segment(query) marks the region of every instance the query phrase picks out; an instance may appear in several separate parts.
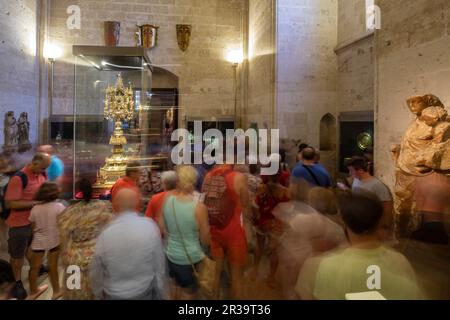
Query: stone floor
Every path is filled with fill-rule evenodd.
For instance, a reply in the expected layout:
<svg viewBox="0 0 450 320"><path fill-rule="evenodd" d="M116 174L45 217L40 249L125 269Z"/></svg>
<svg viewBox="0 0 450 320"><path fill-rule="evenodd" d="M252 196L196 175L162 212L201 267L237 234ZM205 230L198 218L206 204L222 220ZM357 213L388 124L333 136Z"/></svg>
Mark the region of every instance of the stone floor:
<svg viewBox="0 0 450 320"><path fill-rule="evenodd" d="M7 252L7 230L3 222L0 218L0 259L4 260L9 261L9 256ZM49 284L49 289L38 298L38 300L50 300L52 296L53 292L47 275L44 275L38 278L38 285ZM22 279L24 286L29 294L29 283L28 279L29 265L25 258L24 267L22 271ZM63 270L61 267L59 271L60 278L62 281L62 274Z"/></svg>
<svg viewBox="0 0 450 320"><path fill-rule="evenodd" d="M50 286L49 287L48 290L41 295L37 300L51 300L52 295L53 293L48 276L47 277L47 274L40 276L38 280L38 286L46 284ZM28 274L29 270L29 266L27 262L25 262L24 267L22 271L22 279L24 286L28 293L30 293L29 287ZM2 251L1 253L0 251L0 259L4 260L9 261L9 256L6 251ZM60 268L59 272L60 280L61 282L62 280L62 276L63 268Z"/></svg>
<svg viewBox="0 0 450 320"><path fill-rule="evenodd" d="M450 246L435 245L431 245L420 242L408 240L405 240L400 242L395 248L406 256L415 270L418 281L424 294L426 299L443 300L450 300Z"/></svg>

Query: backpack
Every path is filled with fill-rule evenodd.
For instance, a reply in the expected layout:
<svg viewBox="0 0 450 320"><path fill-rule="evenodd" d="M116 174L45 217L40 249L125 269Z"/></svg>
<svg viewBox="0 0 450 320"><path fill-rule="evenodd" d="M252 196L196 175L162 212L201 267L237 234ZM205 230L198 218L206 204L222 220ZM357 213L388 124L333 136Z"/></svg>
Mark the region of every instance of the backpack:
<svg viewBox="0 0 450 320"><path fill-rule="evenodd" d="M6 221L10 215L11 209L7 207L5 199L5 194L6 196L7 189L12 178L16 176L20 177L22 184L22 190L23 190L27 187L28 183L28 178L26 174L22 171L18 171L13 175L9 181L0 191L0 205L1 207L0 218Z"/></svg>
<svg viewBox="0 0 450 320"><path fill-rule="evenodd" d="M227 175L233 171L231 169L223 173L213 174L206 178L203 185L204 203L208 210L209 224L220 229L225 228L230 222L234 214L234 202L230 194L229 186L227 186L226 179Z"/></svg>

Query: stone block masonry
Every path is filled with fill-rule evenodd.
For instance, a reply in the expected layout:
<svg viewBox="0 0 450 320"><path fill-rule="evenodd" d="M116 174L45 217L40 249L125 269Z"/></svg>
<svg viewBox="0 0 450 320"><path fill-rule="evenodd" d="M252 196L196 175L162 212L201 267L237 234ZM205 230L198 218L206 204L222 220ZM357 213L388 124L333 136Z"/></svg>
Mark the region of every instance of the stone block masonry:
<svg viewBox="0 0 450 320"><path fill-rule="evenodd" d="M225 58L227 50L233 48L242 48L243 38L243 13L247 6L246 0L123 0L119 1L81 0L60 0L52 2L50 28L50 39L64 47L65 55L64 62L57 62L56 71L55 104L54 109L56 114L73 114L73 59L71 55L72 44L83 45L103 45L103 21L116 20L121 22L120 46L134 46L134 35L137 24L149 23L159 26L158 45L151 52L153 63L164 67L179 77L180 107L180 125L184 127L184 117L203 117L232 116L234 112L233 70ZM192 24L192 34L189 48L185 53L178 49L175 25L181 23ZM65 22L67 16L65 9L72 4L77 4L81 7L82 30L67 30Z"/></svg>
<svg viewBox="0 0 450 320"><path fill-rule="evenodd" d="M4 144L4 114L9 111L14 111L17 120L22 112L27 112L31 126L30 131L30 139L33 143L37 141L38 137L38 115L37 111L38 83L36 52L36 1L26 0L16 0L12 1L3 1L0 10L0 84L0 145Z"/></svg>

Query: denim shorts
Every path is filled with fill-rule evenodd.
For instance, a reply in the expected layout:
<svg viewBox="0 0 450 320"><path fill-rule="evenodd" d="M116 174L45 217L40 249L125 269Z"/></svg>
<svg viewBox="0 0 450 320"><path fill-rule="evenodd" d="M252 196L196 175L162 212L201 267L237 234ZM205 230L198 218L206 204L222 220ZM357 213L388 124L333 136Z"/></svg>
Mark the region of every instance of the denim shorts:
<svg viewBox="0 0 450 320"><path fill-rule="evenodd" d="M198 284L191 265L181 265L175 264L168 260L169 274L170 278L174 279L177 285L178 286L185 289L190 289L192 293L197 292L198 288ZM199 264L198 262L195 266L197 268Z"/></svg>

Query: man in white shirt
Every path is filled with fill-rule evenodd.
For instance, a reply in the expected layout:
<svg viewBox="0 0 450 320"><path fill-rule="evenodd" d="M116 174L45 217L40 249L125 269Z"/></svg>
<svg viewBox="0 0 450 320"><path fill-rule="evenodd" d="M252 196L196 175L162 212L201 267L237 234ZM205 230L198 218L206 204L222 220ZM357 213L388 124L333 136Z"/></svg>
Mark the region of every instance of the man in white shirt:
<svg viewBox="0 0 450 320"><path fill-rule="evenodd" d="M97 299L120 300L156 300L168 298L166 280L166 264L160 232L156 224L149 218L140 217L135 210L138 199L135 192L129 189L122 189L117 194L115 200L119 212L116 218L100 235L97 241L94 255L90 267L90 274L93 292Z"/></svg>

